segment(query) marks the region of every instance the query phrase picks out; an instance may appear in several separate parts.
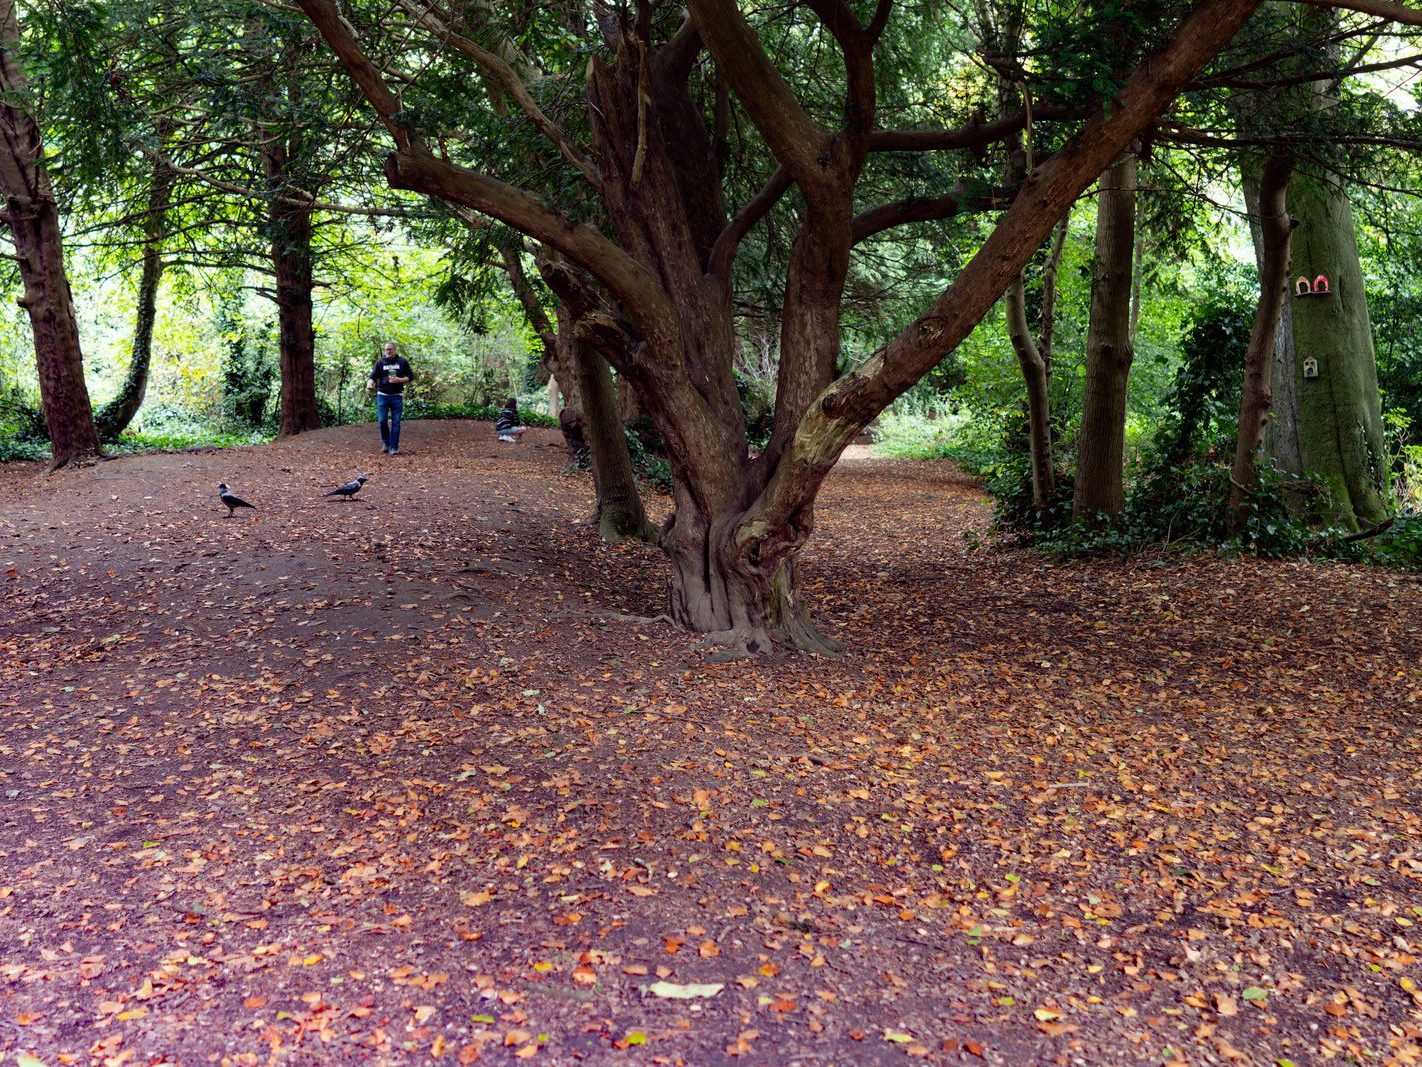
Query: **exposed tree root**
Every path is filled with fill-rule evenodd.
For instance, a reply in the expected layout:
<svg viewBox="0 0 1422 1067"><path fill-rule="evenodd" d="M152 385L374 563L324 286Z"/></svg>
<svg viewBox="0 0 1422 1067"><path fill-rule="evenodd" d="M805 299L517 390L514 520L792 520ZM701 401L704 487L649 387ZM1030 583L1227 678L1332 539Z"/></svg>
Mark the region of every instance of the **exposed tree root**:
<svg viewBox="0 0 1422 1067"><path fill-rule="evenodd" d="M618 622L624 622L639 625L649 625L659 623L665 623L673 625L677 625L676 621L669 614L663 613L653 616L642 616L638 615L608 612L601 612L594 615L596 619Z"/></svg>
<svg viewBox="0 0 1422 1067"><path fill-rule="evenodd" d="M798 651L838 658L840 647L838 643L822 635L802 620L796 619L771 632L763 627L749 625L706 633L695 647L699 650L716 649L710 657L712 662L728 662L761 657L772 653L777 645L786 646Z"/></svg>

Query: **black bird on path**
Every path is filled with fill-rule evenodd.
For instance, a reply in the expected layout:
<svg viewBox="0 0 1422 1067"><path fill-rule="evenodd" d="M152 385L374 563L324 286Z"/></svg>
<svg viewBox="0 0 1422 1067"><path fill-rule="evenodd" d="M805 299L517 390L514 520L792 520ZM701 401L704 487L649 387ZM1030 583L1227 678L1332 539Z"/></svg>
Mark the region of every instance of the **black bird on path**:
<svg viewBox="0 0 1422 1067"><path fill-rule="evenodd" d="M219 500L228 507L230 518L237 508L251 508L255 510L255 506L232 493L226 483L219 483Z"/></svg>
<svg viewBox="0 0 1422 1067"><path fill-rule="evenodd" d="M324 494L324 496L337 496L350 500L360 491L369 476L361 475L354 480Z"/></svg>

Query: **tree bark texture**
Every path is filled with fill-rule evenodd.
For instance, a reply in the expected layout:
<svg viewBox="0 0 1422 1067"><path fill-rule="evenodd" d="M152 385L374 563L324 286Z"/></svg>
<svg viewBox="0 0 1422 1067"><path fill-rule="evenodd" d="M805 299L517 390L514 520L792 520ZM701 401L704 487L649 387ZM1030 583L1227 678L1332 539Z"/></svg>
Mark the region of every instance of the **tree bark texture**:
<svg viewBox="0 0 1422 1067"><path fill-rule="evenodd" d="M1273 400L1272 375L1279 323L1290 286L1290 247L1293 225L1287 209L1287 188L1295 164L1292 158L1276 156L1266 160L1259 178L1254 222L1259 238L1259 258L1260 294L1245 360L1244 377L1236 446L1227 505L1231 526L1236 526L1243 517L1244 503L1260 482L1257 461L1263 442Z"/></svg>
<svg viewBox="0 0 1422 1067"><path fill-rule="evenodd" d="M51 470L98 456L101 450L84 375L81 345L63 255L61 223L49 178L42 165L42 140L36 121L22 105L29 86L19 62L20 31L14 0L0 0L0 137L0 187L6 196L5 221L11 233L24 292L22 300L32 327L42 404L52 450Z"/></svg>
<svg viewBox="0 0 1422 1067"><path fill-rule="evenodd" d="M1137 158L1128 152L1102 175L1098 188L1095 256L1090 310L1082 420L1077 443L1077 470L1073 506L1074 519L1100 514L1116 517L1124 507L1123 462L1128 377L1133 357L1131 337L1132 279L1134 260Z"/></svg>
<svg viewBox="0 0 1422 1067"><path fill-rule="evenodd" d="M1349 199L1336 179L1299 169L1288 186L1289 211L1298 222L1293 237L1293 272L1314 282L1320 274L1328 278L1328 293L1287 297L1291 329L1280 333L1280 373L1289 379L1288 407L1275 398L1276 422L1286 424L1266 439L1271 456L1283 469L1309 473L1321 479L1332 497L1324 517L1334 524L1354 530L1386 519L1384 447L1373 338ZM1316 360L1317 377L1304 377L1308 359Z"/></svg>
<svg viewBox="0 0 1422 1067"><path fill-rule="evenodd" d="M620 242L657 280L678 311L676 343L654 352L684 369L681 398L653 387L624 360L648 415L666 442L675 479L676 516L660 540L672 563L667 610L671 618L727 647L732 655L764 652L777 642L804 650L829 651L835 646L815 631L796 595L796 569L792 557L808 536L813 522L809 505L779 523L771 537L745 526L746 506L754 499L775 459L767 454L754 463L749 458L742 410L733 375L736 340L729 279L705 273L725 217L718 181L708 181L714 157L685 83L654 54L650 59L653 89L644 106L645 125L638 123L635 56L625 51L614 68L598 64L591 87L595 137L605 202ZM837 270L833 241L840 240L847 265L848 230L828 244L808 238L795 244L787 287L785 332L805 355L795 376L780 378L789 427L795 426L794 406L809 403L831 378L838 341L837 324L828 337L817 327L837 320L841 276L827 283L820 272ZM689 170L680 160L701 159L704 166ZM639 158L643 165L635 176L627 161Z"/></svg>
<svg viewBox="0 0 1422 1067"><path fill-rule="evenodd" d="M126 429L140 409L145 397L152 357L152 343L159 288L164 267L163 248L170 197L175 184L176 173L160 160L154 164L143 228L144 236L135 325L129 368L116 396L96 413L95 420L101 439L114 440Z"/></svg>

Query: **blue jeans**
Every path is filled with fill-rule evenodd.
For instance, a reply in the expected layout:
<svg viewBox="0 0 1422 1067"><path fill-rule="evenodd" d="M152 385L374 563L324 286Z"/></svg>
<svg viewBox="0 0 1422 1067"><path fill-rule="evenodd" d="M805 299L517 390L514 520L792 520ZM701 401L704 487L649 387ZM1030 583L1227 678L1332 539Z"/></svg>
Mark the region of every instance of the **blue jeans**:
<svg viewBox="0 0 1422 1067"><path fill-rule="evenodd" d="M382 442L387 450L398 450L401 420L403 409L403 395L376 393L376 408Z"/></svg>

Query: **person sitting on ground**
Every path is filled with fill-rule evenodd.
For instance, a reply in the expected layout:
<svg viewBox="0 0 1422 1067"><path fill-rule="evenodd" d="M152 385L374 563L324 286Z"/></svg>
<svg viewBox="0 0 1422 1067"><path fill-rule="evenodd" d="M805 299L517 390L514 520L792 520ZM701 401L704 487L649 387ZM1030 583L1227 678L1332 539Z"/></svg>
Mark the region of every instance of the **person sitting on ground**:
<svg viewBox="0 0 1422 1067"><path fill-rule="evenodd" d="M510 443L516 443L526 430L520 423L516 397L510 396L498 414L496 422L496 430L499 442Z"/></svg>

